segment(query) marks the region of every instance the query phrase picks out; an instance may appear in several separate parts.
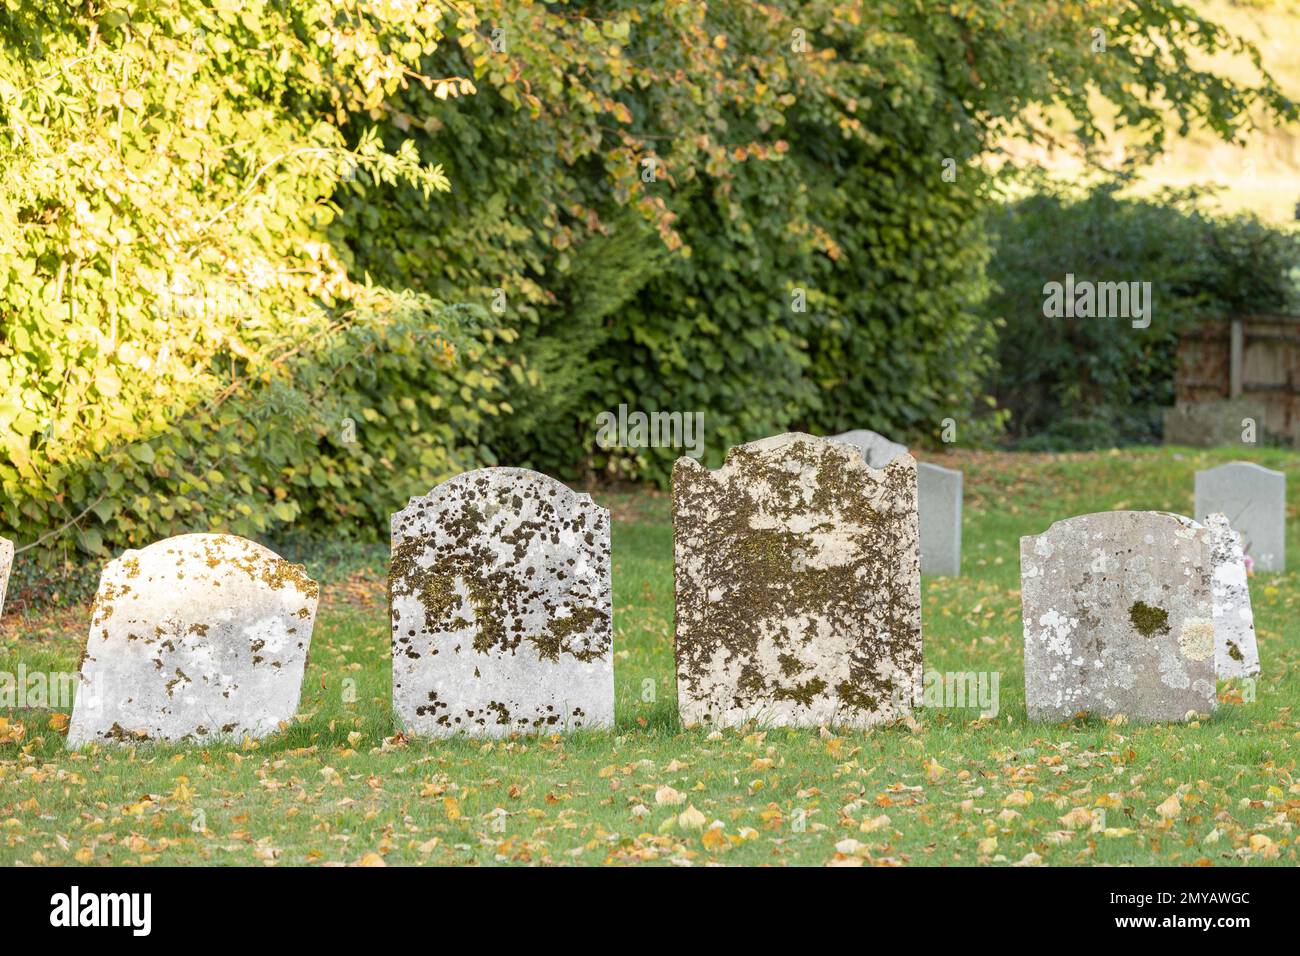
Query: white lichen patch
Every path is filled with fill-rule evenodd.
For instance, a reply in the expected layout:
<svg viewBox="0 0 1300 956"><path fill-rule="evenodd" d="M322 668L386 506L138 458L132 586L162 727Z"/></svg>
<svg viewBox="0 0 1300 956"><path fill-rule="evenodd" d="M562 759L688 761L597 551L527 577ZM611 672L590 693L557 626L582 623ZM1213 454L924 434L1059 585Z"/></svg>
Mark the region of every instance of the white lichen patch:
<svg viewBox="0 0 1300 956"><path fill-rule="evenodd" d="M1214 642L1215 630L1213 620L1208 618L1190 618L1184 623L1179 636L1179 647L1184 657L1194 661L1202 661L1210 659L1214 653Z"/></svg>
<svg viewBox="0 0 1300 956"><path fill-rule="evenodd" d="M1210 620L1209 532L1179 516L1150 512L1112 512L1082 516L1055 523L1045 534L1021 538L1022 608L1024 627L1026 702L1031 718L1067 719L1080 711L1107 717L1122 714L1138 720L1179 720L1190 710L1206 714L1214 708L1213 631L1205 657L1204 631L1196 622ZM1189 649L1183 635L1200 635Z"/></svg>
<svg viewBox="0 0 1300 956"><path fill-rule="evenodd" d="M128 551L105 567L92 611L89 632L80 668L80 683L69 728L68 745L73 748L93 741L240 739L271 734L292 718L298 706L320 589L303 571L257 543L229 534L191 534L167 539L137 551Z"/></svg>

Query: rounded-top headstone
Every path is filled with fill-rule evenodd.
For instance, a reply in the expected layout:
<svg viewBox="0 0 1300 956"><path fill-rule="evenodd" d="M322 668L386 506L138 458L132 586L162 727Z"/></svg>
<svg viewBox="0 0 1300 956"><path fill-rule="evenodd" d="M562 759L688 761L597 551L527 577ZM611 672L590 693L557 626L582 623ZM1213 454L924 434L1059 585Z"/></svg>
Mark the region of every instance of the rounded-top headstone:
<svg viewBox="0 0 1300 956"><path fill-rule="evenodd" d="M394 707L404 727L412 733L440 737L458 734L497 736L517 732L571 730L612 726L614 716L609 511L554 479L524 468L485 468L453 477L393 516L390 576Z"/></svg>
<svg viewBox="0 0 1300 956"><path fill-rule="evenodd" d="M873 431L865 429L856 429L830 437L830 440L852 445L860 450L872 468L884 468L895 458L909 453L907 446L896 443Z"/></svg>
<svg viewBox="0 0 1300 956"><path fill-rule="evenodd" d="M297 710L320 590L301 565L293 564L253 541L229 534L187 534L162 540L142 549L128 551L105 566L92 610L88 636L81 662L78 692L69 728L68 745L73 747L96 741L237 739L263 736L280 728Z"/></svg>

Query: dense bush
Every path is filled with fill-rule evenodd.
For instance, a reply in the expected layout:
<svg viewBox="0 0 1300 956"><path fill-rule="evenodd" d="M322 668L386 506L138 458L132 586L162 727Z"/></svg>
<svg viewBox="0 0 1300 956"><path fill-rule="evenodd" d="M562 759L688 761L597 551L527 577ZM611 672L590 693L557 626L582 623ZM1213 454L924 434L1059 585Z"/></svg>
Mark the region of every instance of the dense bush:
<svg viewBox="0 0 1300 956"><path fill-rule="evenodd" d="M979 312L988 247L980 220L991 193L981 156L999 136L1030 132L1019 122L1031 106L1055 102L1087 146L1095 137L1092 90L1158 150L1172 111L1231 137L1253 101L1290 116L1293 109L1265 79L1256 94L1189 67L1184 52L1234 44L1180 5L1160 2L1045 5L1037 0L943 4L786 2L758 5L743 1L539 5L491 0L457 23L425 69L435 75L472 72L480 93L443 104L414 85L390 101L401 121L389 144L411 135L427 161L442 163L454 185L448 200L422 206L399 186L356 246L357 262L389 283L412 276L432 295L502 307L502 320L522 336L510 356L511 405L527 413L489 421L487 443L502 459L574 478L589 469L665 479L677 448L605 453L593 446L596 415L624 403L636 409L705 412L709 457L716 461L727 446L792 427L828 432L867 425L910 439L932 438L950 416L973 438L997 331ZM1155 84L1165 89L1160 103L1139 93ZM1098 27L1106 33L1106 55L1093 50Z"/></svg>
<svg viewBox="0 0 1300 956"><path fill-rule="evenodd" d="M371 127L341 127L351 117L366 118L438 42L437 10L327 1L275 4L171 1L151 4L7 4L0 18L0 403L0 531L62 551L69 543L93 554L184 530L224 529L251 535L300 520L381 527L391 502L476 461L476 422L500 410L493 378L472 368L492 331L472 313L398 286L379 287L348 271L335 250L344 229L332 197L342 186L357 193L401 180L423 201L449 186L440 169L420 163L410 145L387 152Z"/></svg>
<svg viewBox="0 0 1300 956"><path fill-rule="evenodd" d="M993 387L1000 405L1011 413L1008 435L1025 447L1086 448L1159 439L1162 408L1172 404L1178 333L1202 320L1286 310L1294 305L1291 272L1298 262L1297 238L1248 216L1218 217L1204 214L1195 192L1169 193L1151 200L1120 197L1118 184L1107 184L1082 195L1049 189L1000 210L991 223L998 237L989 273L998 290L985 304L986 315L1004 321ZM1044 285L1062 281L1068 272L1081 281L1150 281L1153 301L1150 326L1137 329L1125 318L1045 317Z"/></svg>
<svg viewBox="0 0 1300 956"><path fill-rule="evenodd" d="M968 423L991 359L992 328L978 316L988 249L979 224L991 187L980 157L998 137L1026 132L1030 109L1055 102L1086 145L1094 139L1093 104L1103 100L1158 149L1168 113L1231 137L1252 110L1295 115L1267 77L1249 88L1191 68L1185 54L1233 45L1221 31L1168 0L886 2L635 0L549 4L504 0L465 4L350 0L0 2L0 358L0 529L28 542L98 553L177 531L223 528L251 535L328 526L380 534L384 515L443 476L485 461L528 464L567 476L604 471L662 479L676 449L605 453L593 446L595 413L615 406L704 412L710 452L790 426L825 431L866 424L906 437L925 437L950 415Z"/></svg>

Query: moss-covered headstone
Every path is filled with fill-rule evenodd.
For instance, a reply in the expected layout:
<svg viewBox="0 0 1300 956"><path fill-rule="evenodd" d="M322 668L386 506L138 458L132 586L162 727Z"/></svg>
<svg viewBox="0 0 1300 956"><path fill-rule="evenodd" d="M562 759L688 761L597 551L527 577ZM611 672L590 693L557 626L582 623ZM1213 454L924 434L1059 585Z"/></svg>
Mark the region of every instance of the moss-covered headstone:
<svg viewBox="0 0 1300 956"><path fill-rule="evenodd" d="M1031 719L1065 720L1079 713L1153 721L1182 720L1190 713L1209 714L1215 707L1215 631L1211 585L1211 547L1209 530L1178 515L1130 511L1090 514L1056 522L1044 534L1020 538L1026 703Z"/></svg>
<svg viewBox="0 0 1300 956"><path fill-rule="evenodd" d="M613 690L609 512L552 478L521 468L489 468L463 474L443 483L393 516L390 579L394 707L407 731L424 735L502 735L518 731L546 731L613 726Z"/></svg>
<svg viewBox="0 0 1300 956"><path fill-rule="evenodd" d="M69 747L99 741L240 739L265 735L278 729L297 712L320 589L298 566L253 541L227 534L188 534L159 541L141 550L128 551L105 567L94 603L68 737Z"/></svg>
<svg viewBox="0 0 1300 956"><path fill-rule="evenodd" d="M732 725L751 719L775 725L869 725L898 717L919 700L922 672L916 462L907 454L896 457L883 469L872 469L852 446L803 434L786 434L730 449L722 468L710 472L689 457L677 460L673 474L676 616L675 644L679 708L683 722Z"/></svg>

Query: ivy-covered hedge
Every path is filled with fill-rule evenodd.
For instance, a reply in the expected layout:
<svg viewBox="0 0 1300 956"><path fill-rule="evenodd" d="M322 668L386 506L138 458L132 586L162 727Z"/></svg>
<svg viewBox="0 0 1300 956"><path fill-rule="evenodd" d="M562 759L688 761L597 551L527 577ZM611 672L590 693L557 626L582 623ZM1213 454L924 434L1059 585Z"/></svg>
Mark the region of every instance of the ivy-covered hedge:
<svg viewBox="0 0 1300 956"><path fill-rule="evenodd" d="M709 454L780 429L837 430L866 424L911 439L935 434L948 416L970 425L992 357L993 330L978 314L989 247L979 224L994 185L981 159L1003 135L1036 135L1026 118L1048 103L1087 147L1095 137L1092 105L1105 102L1158 149L1170 109L1229 138L1251 116L1295 117L1267 76L1247 87L1189 67L1184 53L1233 45L1217 28L1168 0L894 2L634 0L546 4L517 0L399 3L377 0L104 0L96 5L4 0L0 5L0 427L0 531L54 554L75 546L94 555L183 530L218 528L254 535L327 528L376 536L407 496L460 469L493 462L530 465L566 477L607 473L662 480L678 449L604 450L594 446L596 413L617 407L704 413Z"/></svg>
<svg viewBox="0 0 1300 956"><path fill-rule="evenodd" d="M356 241L357 262L389 283L412 277L431 295L498 306L504 324L521 332L507 381L516 415L489 421L487 444L503 459L574 479L592 472L665 480L679 448L604 451L594 443L598 413L618 408L704 413L708 458L716 463L728 446L790 428L828 433L866 425L911 440L935 440L950 417L965 441L999 425L987 412L997 329L981 310L990 248L982 217L994 200L994 181L982 159L1003 135L1040 135L1024 118L1042 104L1090 149L1096 137L1090 89L1138 132L1138 149L1159 150L1172 112L1230 138L1246 120L1247 103L1291 117L1295 110L1265 78L1254 92L1188 66L1184 51L1233 46L1235 42L1179 4L1159 1L1045 5L1037 0L938 4L726 1L545 5L491 0L476 4L477 20L459 22L425 69L434 74L472 73L479 93L451 101L414 86L391 99L400 129L389 132L389 146L410 137L427 161L442 163L454 187L446 200L421 206L403 186L363 200L376 228ZM1140 93L1158 77L1168 99L1150 102Z"/></svg>

